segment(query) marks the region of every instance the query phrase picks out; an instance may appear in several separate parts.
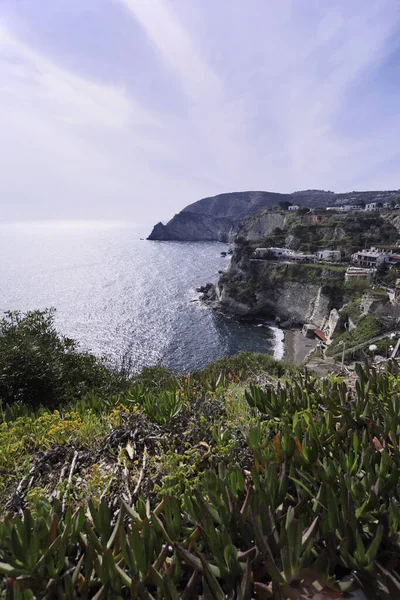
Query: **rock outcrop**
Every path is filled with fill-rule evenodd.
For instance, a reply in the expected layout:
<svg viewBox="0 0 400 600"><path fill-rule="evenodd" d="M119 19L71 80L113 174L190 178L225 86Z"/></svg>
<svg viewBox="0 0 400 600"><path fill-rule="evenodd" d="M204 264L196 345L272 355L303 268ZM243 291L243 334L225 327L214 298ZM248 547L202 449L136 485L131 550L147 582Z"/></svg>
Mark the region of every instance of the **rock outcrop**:
<svg viewBox="0 0 400 600"><path fill-rule="evenodd" d="M286 223L286 218L284 212L272 212L265 211L260 214L250 217L240 226L239 226L237 235L250 242L260 240L266 237L278 228L283 229Z"/></svg>
<svg viewBox="0 0 400 600"><path fill-rule="evenodd" d="M340 315L337 309L331 309L328 319L324 326L324 332L329 342L331 341L334 335L337 331L341 331L343 328L343 323Z"/></svg>
<svg viewBox="0 0 400 600"><path fill-rule="evenodd" d="M159 223L156 225L148 238L149 240L172 241L210 241L229 242L236 230L236 225L230 218L217 218L186 212L182 212L177 215L166 225Z"/></svg>

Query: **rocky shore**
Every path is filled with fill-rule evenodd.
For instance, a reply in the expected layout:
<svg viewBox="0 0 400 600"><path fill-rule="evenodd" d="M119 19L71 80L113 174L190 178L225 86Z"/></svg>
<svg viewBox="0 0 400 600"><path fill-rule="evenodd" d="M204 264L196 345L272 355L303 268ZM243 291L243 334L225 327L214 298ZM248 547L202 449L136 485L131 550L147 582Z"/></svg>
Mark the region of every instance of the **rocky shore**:
<svg viewBox="0 0 400 600"><path fill-rule="evenodd" d="M301 366L307 357L318 345L318 341L305 337L300 328L297 329L291 328L291 322L287 321L279 325L278 331L283 333L283 355L278 358L291 365ZM220 309L219 305L215 297L215 286L209 282L207 285L197 288L197 292L201 293L200 300L215 309ZM259 326L271 326L266 322L259 322ZM242 319L252 321L251 317L242 317Z"/></svg>

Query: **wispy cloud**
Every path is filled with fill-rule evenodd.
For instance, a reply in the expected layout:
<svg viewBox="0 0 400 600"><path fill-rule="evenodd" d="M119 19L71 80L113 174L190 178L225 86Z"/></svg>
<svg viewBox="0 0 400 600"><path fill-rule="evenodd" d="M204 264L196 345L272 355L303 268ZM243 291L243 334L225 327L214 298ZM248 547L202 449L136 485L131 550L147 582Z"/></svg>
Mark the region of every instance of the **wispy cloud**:
<svg viewBox="0 0 400 600"><path fill-rule="evenodd" d="M356 138L341 126L342 113L354 111L367 100L364 91L357 99L357 85L372 74L393 50L399 30L399 5L392 0L371 3L335 1L327 9L325 3L315 3L313 10L307 2L273 2L263 5L259 2L236 11L237 19L249 12L251 17L247 24L255 28L242 31L242 36L230 50L239 65L243 55L254 53L256 57L250 72L240 71L242 86L232 95L228 68L219 72L214 71L201 54L194 24L191 32L185 30L173 8L180 5L166 0L154 0L144 3L139 0L119 0L143 27L162 61L173 74L191 102L188 111L203 134L204 143L208 143L210 155L216 157L221 174L231 183L246 182L249 187L273 187L287 191L292 188L313 185L339 187L352 183L362 169L356 162L364 148L367 155L361 159L373 164L382 157L372 152L367 130ZM383 122L381 132L392 141L382 152L389 157L395 152L393 132L399 133L397 118L388 129ZM222 3L220 10L238 7L238 2ZM206 2L203 11L209 10L208 18L212 23L214 13ZM222 39L227 32L223 30L218 32ZM202 39L203 47L209 41Z"/></svg>
<svg viewBox="0 0 400 600"><path fill-rule="evenodd" d="M146 2L139 0L119 0L131 13L143 27L152 42L157 49L162 59L176 76L179 84L181 84L186 94L197 104L201 98L221 95L221 82L213 71L200 55L189 33L183 27L173 9L173 5L163 0L153 0Z"/></svg>
<svg viewBox="0 0 400 600"><path fill-rule="evenodd" d="M3 135L0 151L0 219L31 217L129 217L152 220L175 212L189 202L205 195L236 189L267 189L282 191L312 187L336 188L399 187L397 162L400 121L397 110L400 90L394 83L399 76L400 7L397 0L373 2L335 0L330 3L282 0L255 0L249 5L241 0L175 0L119 0L101 5L88 1L92 12L79 14L82 30L77 51L73 29L58 42L56 33L65 34L63 16L80 5L80 0L59 3L59 11L49 11L49 0L38 0L38 10L50 20L46 28L35 20L35 41L23 37L34 17L27 0L20 0L18 18L25 26L13 28L17 13L11 0L0 6L0 127ZM99 30L106 31L110 22L110 36L87 41L85 37L96 17ZM91 59L80 69L79 56L85 51ZM107 55L107 71L102 78L101 56ZM86 65L96 64L96 76Z"/></svg>
<svg viewBox="0 0 400 600"><path fill-rule="evenodd" d="M243 135L245 128L243 105L240 99L230 96L224 85L223 75L216 72L203 57L194 37L183 25L173 8L175 4L160 0L145 2L138 0L118 0L144 29L159 58L185 96L186 100L184 117L173 124L179 128L174 134L181 143L181 156L186 158L182 163L182 173L186 171L185 163L189 155L197 169L204 170L203 164L214 161L214 184L222 189L225 181L227 186L236 184L236 175L239 169L247 171L256 160L253 152L245 151L246 141Z"/></svg>
<svg viewBox="0 0 400 600"><path fill-rule="evenodd" d="M114 196L126 203L135 192L135 177L142 186L151 177L149 156L155 161L168 156L169 149L164 143L163 124L158 117L135 102L123 88L102 84L77 75L59 67L47 57L31 48L2 26L0 32L0 126L2 133L1 181L3 199L1 206L6 216L13 212L12 204L19 219L35 211L34 204L45 204L49 215L64 215L69 204L83 217L96 216L96 205L104 215L113 216ZM105 203L110 208L104 210Z"/></svg>

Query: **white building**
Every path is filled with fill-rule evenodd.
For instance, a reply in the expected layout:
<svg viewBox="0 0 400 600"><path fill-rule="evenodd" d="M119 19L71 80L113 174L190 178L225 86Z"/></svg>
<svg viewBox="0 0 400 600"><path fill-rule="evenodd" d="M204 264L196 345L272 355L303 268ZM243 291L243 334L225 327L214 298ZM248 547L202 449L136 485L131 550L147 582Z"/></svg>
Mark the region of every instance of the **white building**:
<svg viewBox="0 0 400 600"><path fill-rule="evenodd" d="M374 248L372 248L369 250L362 249L364 250L359 251L352 255L352 259L355 263L361 267L372 267L376 268L378 265L382 265L385 261L386 255L379 252Z"/></svg>
<svg viewBox="0 0 400 600"><path fill-rule="evenodd" d="M298 205L292 205L288 207L288 210L291 211L296 211L300 209L302 207Z"/></svg>
<svg viewBox="0 0 400 600"><path fill-rule="evenodd" d="M366 268L348 267L348 268L345 274L345 281L348 282L355 279L359 280L370 281L376 273L376 268Z"/></svg>
<svg viewBox="0 0 400 600"><path fill-rule="evenodd" d="M368 211L379 211L378 203L376 202L370 202L372 203L367 203L365 206L365 210Z"/></svg>
<svg viewBox="0 0 400 600"><path fill-rule="evenodd" d="M314 254L293 253L287 256L287 260L289 260L292 262L300 263L305 262L303 263L315 262L316 258L315 254Z"/></svg>
<svg viewBox="0 0 400 600"><path fill-rule="evenodd" d="M267 248L263 248L259 247L261 248L256 248L254 251L254 257L257 258L264 258L267 254L268 250Z"/></svg>
<svg viewBox="0 0 400 600"><path fill-rule="evenodd" d="M270 247L266 248L256 248L253 255L257 258L272 258L281 259L286 258L294 252L292 250L285 248Z"/></svg>
<svg viewBox="0 0 400 600"><path fill-rule="evenodd" d="M322 250L317 252L317 259L322 260L340 260L341 256L341 252L338 250L331 250L325 249L327 250Z"/></svg>
<svg viewBox="0 0 400 600"><path fill-rule="evenodd" d="M292 253L293 251L289 249L285 248L273 247L271 247L267 250L272 253L273 253L276 258L280 258L285 257Z"/></svg>
<svg viewBox="0 0 400 600"><path fill-rule="evenodd" d="M341 212L348 212L353 210L353 205L342 205L338 207L337 206L337 210Z"/></svg>
<svg viewBox="0 0 400 600"><path fill-rule="evenodd" d="M316 258L317 258L315 254L309 254L297 253L290 249L286 248L268 247L270 248L256 248L252 257L256 259L273 260L284 260L294 262L315 262Z"/></svg>
<svg viewBox="0 0 400 600"><path fill-rule="evenodd" d="M400 262L400 247L396 246L383 245L381 246L372 247L368 250L361 250L352 255L352 260L361 267L376 267L384 265L392 266Z"/></svg>

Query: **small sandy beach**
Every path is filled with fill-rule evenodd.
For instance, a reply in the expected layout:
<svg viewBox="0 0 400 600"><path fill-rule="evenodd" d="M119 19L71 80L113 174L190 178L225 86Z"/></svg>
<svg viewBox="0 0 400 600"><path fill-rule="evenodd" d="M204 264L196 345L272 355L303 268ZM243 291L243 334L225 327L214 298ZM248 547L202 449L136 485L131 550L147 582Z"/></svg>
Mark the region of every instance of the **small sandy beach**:
<svg viewBox="0 0 400 600"><path fill-rule="evenodd" d="M303 363L306 357L319 343L315 340L304 337L301 330L284 330L285 337L284 338L284 348L285 346L283 361L287 363L299 366Z"/></svg>

